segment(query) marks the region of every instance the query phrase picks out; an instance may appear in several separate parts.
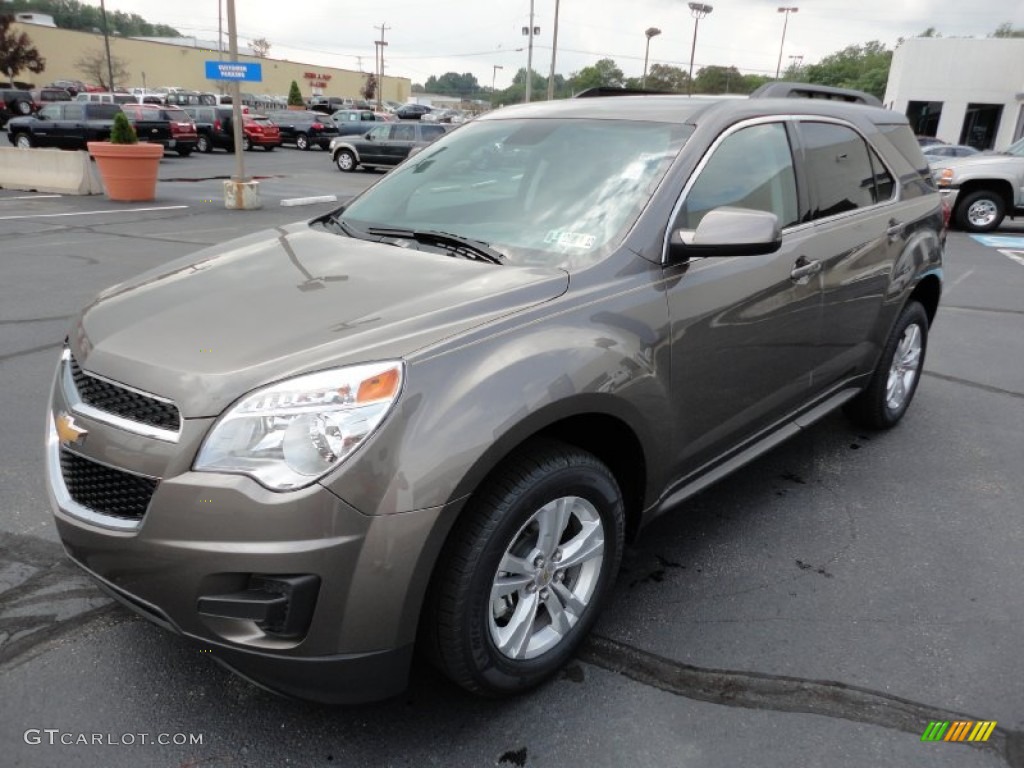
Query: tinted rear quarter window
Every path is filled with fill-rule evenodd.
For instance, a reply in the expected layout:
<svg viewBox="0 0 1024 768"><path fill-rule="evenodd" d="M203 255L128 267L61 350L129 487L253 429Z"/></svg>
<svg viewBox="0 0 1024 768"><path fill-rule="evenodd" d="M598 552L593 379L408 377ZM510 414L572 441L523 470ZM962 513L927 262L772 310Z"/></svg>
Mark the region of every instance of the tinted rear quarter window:
<svg viewBox="0 0 1024 768"><path fill-rule="evenodd" d="M817 196L816 207L812 212L812 218L818 219L872 205L876 199L874 176L866 144L859 134L847 127L830 123L803 121L799 125L807 160L807 169Z"/></svg>
<svg viewBox="0 0 1024 768"><path fill-rule="evenodd" d="M64 105L64 118L70 120L80 120L84 118L85 106L84 104L69 103L69 104Z"/></svg>
<svg viewBox="0 0 1024 768"><path fill-rule="evenodd" d="M442 126L420 125L422 137L425 141L430 141L437 138L445 133L445 130Z"/></svg>

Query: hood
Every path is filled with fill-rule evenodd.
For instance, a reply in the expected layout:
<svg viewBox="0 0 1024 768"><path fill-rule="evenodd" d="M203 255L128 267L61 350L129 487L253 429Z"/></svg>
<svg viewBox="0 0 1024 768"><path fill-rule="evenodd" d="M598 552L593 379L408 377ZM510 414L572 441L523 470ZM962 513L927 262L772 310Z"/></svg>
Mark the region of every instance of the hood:
<svg viewBox="0 0 1024 768"><path fill-rule="evenodd" d="M215 416L236 399L257 386L303 372L384 359L398 359L451 336L561 295L568 287L568 275L560 269L501 266L345 237L300 224L250 235L169 264L101 293L81 314L71 334L72 350L84 369L176 401L186 418Z"/></svg>
<svg viewBox="0 0 1024 768"><path fill-rule="evenodd" d="M945 168L949 168L957 172L981 168L990 169L1000 171L1002 176L1008 176L1014 173L1014 169L1024 168L1024 158L1003 153L980 153L969 157L953 158L938 158L929 162L931 166L940 171Z"/></svg>

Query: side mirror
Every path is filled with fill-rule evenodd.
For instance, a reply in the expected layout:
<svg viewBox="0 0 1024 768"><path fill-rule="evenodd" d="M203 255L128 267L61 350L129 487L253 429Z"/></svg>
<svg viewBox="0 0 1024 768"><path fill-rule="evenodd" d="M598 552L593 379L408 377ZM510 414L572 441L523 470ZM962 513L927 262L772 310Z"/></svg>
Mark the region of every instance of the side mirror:
<svg viewBox="0 0 1024 768"><path fill-rule="evenodd" d="M679 229L672 232L669 245L670 255L674 261L700 256L718 257L763 255L776 252L781 246L782 236L777 216L773 213L744 208L723 206L712 210L704 216L696 230Z"/></svg>

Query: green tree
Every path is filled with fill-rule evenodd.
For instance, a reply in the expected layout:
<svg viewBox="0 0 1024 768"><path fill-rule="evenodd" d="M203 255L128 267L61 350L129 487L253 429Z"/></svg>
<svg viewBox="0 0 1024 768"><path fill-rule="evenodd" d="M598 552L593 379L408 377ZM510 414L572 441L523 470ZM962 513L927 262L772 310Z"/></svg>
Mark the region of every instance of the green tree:
<svg viewBox="0 0 1024 768"><path fill-rule="evenodd" d="M574 73L570 77L573 89L577 93L594 87L605 87L620 88L625 86L625 79L622 70L617 67L614 60L606 58L598 61L593 65L586 67Z"/></svg>
<svg viewBox="0 0 1024 768"><path fill-rule="evenodd" d="M110 142L114 144L134 144L138 142L137 134L124 112L117 112L114 117L110 137Z"/></svg>
<svg viewBox="0 0 1024 768"><path fill-rule="evenodd" d="M643 85L645 89L650 90L674 93L685 93L687 89L688 73L681 68L669 65L659 64L652 64L648 70L646 81ZM631 78L627 83L628 88L641 88L642 78Z"/></svg>
<svg viewBox="0 0 1024 768"><path fill-rule="evenodd" d="M290 86L287 100L288 106L304 106L304 101L297 81L293 80Z"/></svg>
<svg viewBox="0 0 1024 768"><path fill-rule="evenodd" d="M11 28L15 18L10 15L2 15L0 19L0 72L6 75L13 85L15 78L19 71L26 70L39 74L45 70L45 60L32 44L28 35L24 32L18 33Z"/></svg>
<svg viewBox="0 0 1024 768"><path fill-rule="evenodd" d="M76 0L8 0L7 6L11 12L35 12L51 15L58 27L75 30L90 31L102 29L102 15L99 7ZM172 27L162 24L151 24L137 14L118 11L108 11L107 15L111 34L122 36L167 37L181 37L180 33Z"/></svg>
<svg viewBox="0 0 1024 768"><path fill-rule="evenodd" d="M871 93L879 98L883 98L887 82L892 53L885 45L877 41L871 41L862 45L852 45L826 57L816 64L808 65L805 69L806 81L815 84L857 89Z"/></svg>
<svg viewBox="0 0 1024 768"><path fill-rule="evenodd" d="M426 92L456 96L463 98L470 98L481 91L480 84L472 73L459 74L454 72L448 72L439 77L429 76L424 85Z"/></svg>

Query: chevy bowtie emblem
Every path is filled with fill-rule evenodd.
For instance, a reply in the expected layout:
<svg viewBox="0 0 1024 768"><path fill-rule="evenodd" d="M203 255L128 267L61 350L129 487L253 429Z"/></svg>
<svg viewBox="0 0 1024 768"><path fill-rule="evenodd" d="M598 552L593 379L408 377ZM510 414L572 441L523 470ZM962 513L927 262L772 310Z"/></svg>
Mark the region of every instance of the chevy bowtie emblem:
<svg viewBox="0 0 1024 768"><path fill-rule="evenodd" d="M70 415L62 411L57 416L55 420L56 428L61 445L68 446L81 444L84 440L88 433L85 429L81 428L75 424L74 418Z"/></svg>

